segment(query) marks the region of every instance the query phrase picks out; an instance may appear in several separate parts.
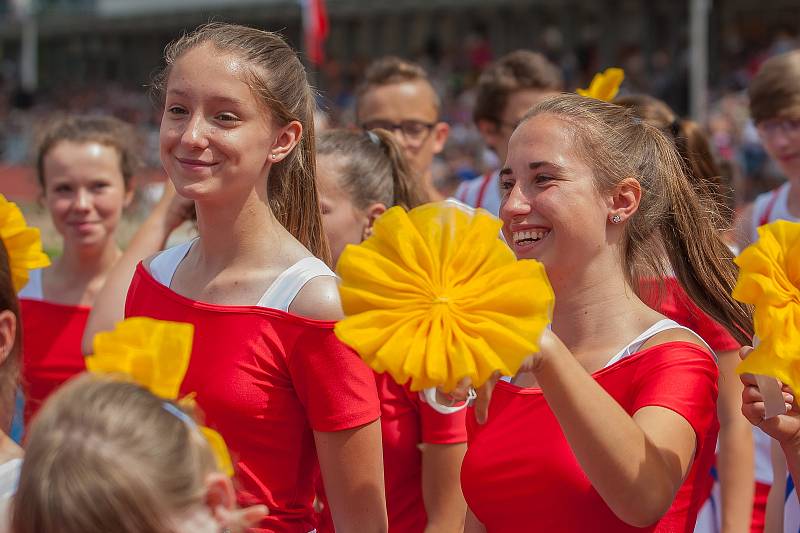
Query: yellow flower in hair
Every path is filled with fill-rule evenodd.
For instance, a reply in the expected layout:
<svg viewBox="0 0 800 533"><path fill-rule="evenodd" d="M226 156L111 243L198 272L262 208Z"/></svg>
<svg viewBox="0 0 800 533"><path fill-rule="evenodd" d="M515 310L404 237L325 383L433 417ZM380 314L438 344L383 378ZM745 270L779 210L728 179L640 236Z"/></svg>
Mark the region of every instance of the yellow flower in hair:
<svg viewBox="0 0 800 533"><path fill-rule="evenodd" d="M624 79L624 69L613 67L605 70L604 72L595 74L591 83L588 89L576 89L579 95L609 102L615 98Z"/></svg>
<svg viewBox="0 0 800 533"><path fill-rule="evenodd" d="M159 320L146 317L132 317L118 323L113 331L98 333L93 340L94 354L86 358L87 370L99 374L118 374L130 377L132 381L146 388L155 395L168 400L174 400L188 410L195 410L194 394L190 394L179 400L180 388L189 365L192 349L194 330L193 324ZM218 467L229 476L233 476L234 472L231 459L223 438L219 433L205 426L198 426L198 430L204 435L215 457Z"/></svg>
<svg viewBox="0 0 800 533"><path fill-rule="evenodd" d="M342 280L340 290L346 318L336 325L335 332L339 339L350 346L377 372L388 372L399 384L410 382L411 390L440 386L451 391L462 378L469 378L478 387L496 371L513 376L527 356L538 351L538 340L551 318L554 295L542 265L534 260L517 260L508 246L497 237L502 223L485 211L472 209L453 202L439 202L418 207L408 212L400 207L391 208L375 222L372 236L357 246L349 245L340 258L337 269Z"/></svg>
<svg viewBox="0 0 800 533"><path fill-rule="evenodd" d="M737 368L738 372L772 376L789 385L795 392L800 390L800 223L778 221L758 228L759 240L747 248L737 257L736 262L740 269L738 282L733 292L733 297L742 302L754 305L754 320L755 332L760 342L755 349Z"/></svg>
<svg viewBox="0 0 800 533"><path fill-rule="evenodd" d="M43 252L39 229L28 226L22 213L16 204L8 200L0 193L0 238L5 246L8 254L13 285L16 292L22 290L29 280L29 270L50 266L50 261L47 255Z"/></svg>

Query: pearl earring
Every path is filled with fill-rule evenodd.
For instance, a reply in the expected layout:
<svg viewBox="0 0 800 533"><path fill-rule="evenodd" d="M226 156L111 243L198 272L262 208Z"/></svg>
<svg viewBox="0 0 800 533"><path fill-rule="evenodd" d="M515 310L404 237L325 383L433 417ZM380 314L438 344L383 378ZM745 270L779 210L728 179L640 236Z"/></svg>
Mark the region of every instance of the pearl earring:
<svg viewBox="0 0 800 533"><path fill-rule="evenodd" d="M277 159L277 155L276 154L272 154L271 156L273 160Z"/></svg>

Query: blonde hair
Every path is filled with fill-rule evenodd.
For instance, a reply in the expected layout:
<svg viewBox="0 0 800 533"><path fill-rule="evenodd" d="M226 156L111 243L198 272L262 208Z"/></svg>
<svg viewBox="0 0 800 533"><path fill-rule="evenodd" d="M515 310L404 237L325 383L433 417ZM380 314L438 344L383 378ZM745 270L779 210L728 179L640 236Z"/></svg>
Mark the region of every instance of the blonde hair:
<svg viewBox="0 0 800 533"><path fill-rule="evenodd" d="M378 59L371 63L367 68L362 81L357 87L355 92L356 98L356 106L370 89L379 87L407 82L421 82L427 84L431 89L434 99L433 103L437 113L441 111L442 103L440 97L434 88L426 71L421 65L395 56L387 56Z"/></svg>
<svg viewBox="0 0 800 533"><path fill-rule="evenodd" d="M154 78L153 87L157 95L163 100L170 71L175 62L190 50L208 43L218 50L235 55L250 65L247 82L278 124L284 125L297 120L302 126L302 135L295 149L283 160L272 165L267 187L269 205L275 217L295 238L315 255L329 263L330 253L322 224L315 178L314 94L309 84L305 70L297 55L279 34L244 26L222 23L211 23L202 26L169 44L165 52L166 67Z"/></svg>
<svg viewBox="0 0 800 533"><path fill-rule="evenodd" d="M335 156L341 164L340 186L348 193L356 207L363 210L376 201L388 207L398 205L410 210L430 200L414 177L400 147L388 131L377 129L364 133L340 129L327 131L320 135L318 146L318 156Z"/></svg>
<svg viewBox="0 0 800 533"><path fill-rule="evenodd" d="M13 532L19 533L164 533L173 529L169 519L203 501L206 475L216 470L216 463L208 445L196 427L167 409L164 401L137 384L85 374L69 382L49 399L33 421L27 441L26 455L13 505Z"/></svg>
<svg viewBox="0 0 800 533"><path fill-rule="evenodd" d="M523 123L535 116L546 114L562 119L574 133L575 145L581 158L591 166L598 189L602 191L610 191L625 178L636 178L643 189L639 208L626 224L622 249L622 260L629 285L638 292L639 280L648 278L663 279L669 275L664 260L664 252L676 277L691 298L703 311L725 327L742 344L749 343L753 333L750 309L729 296L738 276L732 253L722 240L713 223L715 208L704 206L687 178L684 165L673 144L659 129L635 116L632 110L621 106L573 94L563 94L545 99L534 107L523 119Z"/></svg>

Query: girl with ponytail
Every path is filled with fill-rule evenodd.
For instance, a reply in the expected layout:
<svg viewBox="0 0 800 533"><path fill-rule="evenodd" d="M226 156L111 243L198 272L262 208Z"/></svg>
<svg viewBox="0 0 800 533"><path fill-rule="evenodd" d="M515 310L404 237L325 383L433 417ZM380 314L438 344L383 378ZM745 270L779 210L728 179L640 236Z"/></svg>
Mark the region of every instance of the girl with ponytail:
<svg viewBox="0 0 800 533"><path fill-rule="evenodd" d="M395 383L388 373L375 374L381 406L381 424L384 460L384 475L390 531L417 533L425 531L460 531L463 526L465 504L458 483L460 466L466 447L465 411L448 415L438 413L407 387ZM396 205L411 209L428 201L426 194L411 173L401 148L387 130L376 129L365 133L341 130L328 131L321 135L317 147L317 175L324 228L331 246L332 255L335 262L346 245L359 243L370 235L373 222L387 209ZM323 523L317 528L322 533L326 533L332 529Z"/></svg>
<svg viewBox="0 0 800 533"><path fill-rule="evenodd" d="M648 304L669 318L693 330L713 349L720 366L719 393L717 411L720 422L720 435L715 467L715 482L712 494L700 512L695 531L701 533L706 531L749 532L751 521L754 529L763 529L766 499L769 489L769 478L765 479L764 472L769 473L769 438L755 435L758 445L760 467L754 467L754 438L752 429L741 413L741 384L735 370L739 362L740 343L721 326L698 309L686 295L674 277L663 279L663 291L658 290L658 279L642 280L643 297ZM647 95L628 95L614 99L614 103L631 109L637 117L657 128L673 142L685 166L687 177L696 193L705 199L703 204L714 217L723 236L732 226L732 211L728 203L732 192L714 160L708 140L698 124L688 119L681 119L662 101Z"/></svg>
<svg viewBox="0 0 800 533"><path fill-rule="evenodd" d="M193 323L195 332L192 355L180 393L194 392L209 426L220 432L232 452L240 506L265 504L271 512L254 531L307 532L314 529L314 483L320 468L337 530L386 531L380 440L379 405L372 373L360 359L333 336L333 325L342 315L334 274L326 265L330 257L322 226L314 177L313 94L300 60L279 35L247 27L217 23L200 27L167 46L166 67L155 83L164 104L159 143L162 163L178 194L195 202L199 237L139 263L128 292L126 315Z"/></svg>
<svg viewBox="0 0 800 533"><path fill-rule="evenodd" d="M462 488L470 509L465 531L659 531L690 532L711 487L710 470L718 431L716 408L718 368L712 351L696 334L650 308L639 296L639 280L673 274L696 306L723 326L741 344L752 334L749 310L729 297L737 275L732 255L687 177L676 147L664 134L623 107L569 93L547 99L532 109L511 137L506 164L501 172L503 233L518 258L535 258L544 264L557 298L551 330L544 333L540 349L510 382L502 381L481 388L475 411L476 423L462 468Z"/></svg>

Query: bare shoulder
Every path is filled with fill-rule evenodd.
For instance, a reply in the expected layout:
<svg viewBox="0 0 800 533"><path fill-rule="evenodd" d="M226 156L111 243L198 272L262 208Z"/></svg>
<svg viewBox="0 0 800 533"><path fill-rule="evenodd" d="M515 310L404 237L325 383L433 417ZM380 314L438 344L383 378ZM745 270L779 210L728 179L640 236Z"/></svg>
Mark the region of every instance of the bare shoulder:
<svg viewBox="0 0 800 533"><path fill-rule="evenodd" d="M671 342L685 342L693 344L707 350L708 348L706 344L698 335L691 331L683 328L674 328L665 330L658 333L649 339L641 348L644 349Z"/></svg>
<svg viewBox="0 0 800 533"><path fill-rule="evenodd" d="M299 292L290 306L289 311L294 314L317 320L339 320L343 317L343 313L336 278L332 276L318 276L309 281Z"/></svg>

